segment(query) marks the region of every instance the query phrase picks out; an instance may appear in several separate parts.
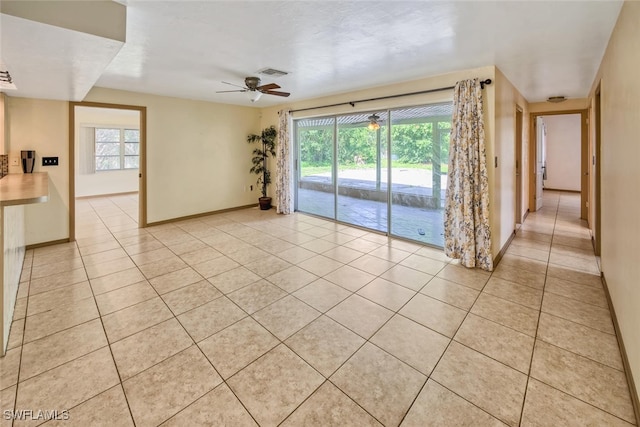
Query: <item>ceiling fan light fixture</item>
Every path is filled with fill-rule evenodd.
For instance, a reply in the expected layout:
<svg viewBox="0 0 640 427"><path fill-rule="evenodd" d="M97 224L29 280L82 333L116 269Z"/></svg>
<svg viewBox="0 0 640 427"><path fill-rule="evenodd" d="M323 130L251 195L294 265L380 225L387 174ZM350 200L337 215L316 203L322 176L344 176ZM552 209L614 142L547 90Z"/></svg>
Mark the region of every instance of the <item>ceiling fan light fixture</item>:
<svg viewBox="0 0 640 427"><path fill-rule="evenodd" d="M377 121L381 118L376 114L374 114L370 116L369 115L368 120L371 122L367 125L368 129L374 131L380 129L380 125Z"/></svg>
<svg viewBox="0 0 640 427"><path fill-rule="evenodd" d="M250 101L253 103L257 101L261 98L262 94L262 92L255 90L250 90L246 93L248 93Z"/></svg>
<svg viewBox="0 0 640 427"><path fill-rule="evenodd" d="M558 103L566 101L566 97L564 96L552 96L548 98L547 101L553 103Z"/></svg>
<svg viewBox="0 0 640 427"><path fill-rule="evenodd" d="M222 83L238 88L239 89L230 90L216 91L216 93L246 92L250 101L253 103L259 100L263 94L285 97L289 97L291 93L282 91L274 90L275 89L280 89L279 85L275 83L270 83L262 85L259 77L246 77L244 86L222 81Z"/></svg>

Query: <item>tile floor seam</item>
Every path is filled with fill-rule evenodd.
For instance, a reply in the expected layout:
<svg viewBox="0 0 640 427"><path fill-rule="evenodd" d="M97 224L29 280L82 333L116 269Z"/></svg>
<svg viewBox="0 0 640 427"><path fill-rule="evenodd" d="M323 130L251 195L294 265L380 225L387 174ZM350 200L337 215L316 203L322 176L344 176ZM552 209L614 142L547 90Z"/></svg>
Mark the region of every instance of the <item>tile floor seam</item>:
<svg viewBox="0 0 640 427"><path fill-rule="evenodd" d="M541 341L548 345L556 348L564 352L566 352L578 357L585 359L594 363L604 368L612 369L619 372L625 373L624 369L620 369L613 367L594 359L590 357L576 352L553 343L547 341L541 338L536 337L536 341Z"/></svg>
<svg viewBox="0 0 640 427"><path fill-rule="evenodd" d="M123 395L129 412L129 415L135 426L135 421L132 410L130 405L128 396L124 391L124 387L121 373L112 350L111 343L104 324L103 318L98 308L95 293L92 286L91 287L91 282L89 282L92 295L95 303L98 310L98 314L102 328L104 336L105 337L111 358L111 362L112 362L115 368L116 372L118 376L119 384L123 391ZM107 228L111 234L115 238L113 234L103 221L100 219ZM123 246L116 240L120 247L124 250ZM88 274L85 266L85 272L88 278ZM84 266L84 260L81 255L81 257ZM87 401L96 396L92 396L92 397L86 400Z"/></svg>
<svg viewBox="0 0 640 427"><path fill-rule="evenodd" d="M513 280L504 278L500 276L495 276L492 274L496 271L494 270L491 275L490 278L494 278L513 283L517 285L526 287L532 289L542 291L542 289L538 287L532 286L525 283L519 283ZM525 270L517 269L520 271L527 271ZM545 276L545 281L546 279L546 274Z"/></svg>
<svg viewBox="0 0 640 427"><path fill-rule="evenodd" d="M367 413L371 416L383 426L385 426L385 424L369 411L352 398L345 390L342 390L339 385L332 381L331 378L327 378L326 381L329 382L341 392L354 402ZM340 367L341 367L357 353L360 349L366 345L366 341L362 346L345 361ZM339 370L339 367L332 375ZM411 408L409 407L407 411ZM402 423L400 422L398 426ZM428 381L428 379L424 382ZM404 420L404 415L403 418Z"/></svg>
<svg viewBox="0 0 640 427"><path fill-rule="evenodd" d="M241 404L257 425L260 426L260 424L243 401L240 398L228 382L230 380L241 372L248 367L256 362L275 348L280 345L284 345L305 363L315 370L315 368L304 359L300 356L282 341L267 329L261 326L266 330L280 342L263 354L259 356L252 361L243 368L236 372L228 378L226 379L221 376L223 383L229 388L236 398ZM326 377L324 381L310 393L304 401L308 400L327 380ZM282 424L283 422L295 412L302 403L295 407L278 425ZM214 364L210 361L209 361L212 365Z"/></svg>
<svg viewBox="0 0 640 427"><path fill-rule="evenodd" d="M547 312L541 309L541 313L543 313L548 316L551 316L555 318L560 319L564 321L569 322L575 325L577 325L581 327L587 328L594 331L608 335L613 337L617 337L614 332L614 334L599 330L590 326L579 323L574 321L570 319L566 319L556 314Z"/></svg>
<svg viewBox="0 0 640 427"><path fill-rule="evenodd" d="M552 274L548 274L548 276L554 279L567 281L573 284L583 286L589 288L603 289L602 281L601 284L597 286L586 283L582 283L575 280L568 279L555 276ZM551 263L549 264L555 268L568 268L565 266L556 265ZM579 273L583 273L592 276L597 277L601 279L599 276L593 275L589 273L581 271L576 271Z"/></svg>
<svg viewBox="0 0 640 427"><path fill-rule="evenodd" d="M352 401L379 422L383 425L385 424L378 420L377 418L363 407L337 385L329 379L337 372L359 351L368 343L371 342L367 339L364 339L363 343L348 357L328 376L326 376L315 367L286 342L289 339L310 324L310 323L301 329L288 337L284 340L281 340L280 343L285 346L308 365L324 378L323 383L319 386L284 419L280 424L288 418L307 400L326 382L329 382L333 385ZM379 349L395 358L404 364L407 364L385 350ZM346 326L327 316L328 318L344 327L348 329ZM241 371L237 371L234 376L240 372ZM326 314L322 314L320 317L324 316ZM256 360L262 357L261 355ZM381 328L385 325L383 324L380 328ZM372 345L376 344L371 343Z"/></svg>
<svg viewBox="0 0 640 427"><path fill-rule="evenodd" d="M310 307L324 315L331 310L347 299L353 295L357 293L357 291L353 292L341 287L341 289L345 289L348 292L350 292L350 294L323 311L311 305L303 300L299 297L295 295L294 296L295 292L302 290L314 283L314 281L293 292L288 294L309 306ZM334 283L327 281L335 286L340 286ZM319 280L324 278L320 278ZM265 308L269 306L265 306Z"/></svg>
<svg viewBox="0 0 640 427"><path fill-rule="evenodd" d="M455 337L450 340L472 351L480 354L498 363L502 366L526 376L529 376L528 372L524 372L514 367L509 365L502 361L492 356L485 353L484 351L476 349L460 341L456 340ZM532 348L532 354L533 352L533 346Z"/></svg>
<svg viewBox="0 0 640 427"><path fill-rule="evenodd" d="M219 330L202 338L201 340L197 341L196 340L180 320L177 315L176 317L172 311L173 318L177 320L180 325L185 331L194 344L197 345L201 342L232 326L246 318L248 316L244 316L230 324ZM220 298L216 298L215 301L226 296L223 294ZM227 299L237 306L234 302L227 297ZM202 305L210 303L210 301ZM239 306L238 308L242 310ZM185 313L181 313L181 315Z"/></svg>
<svg viewBox="0 0 640 427"><path fill-rule="evenodd" d="M597 406L583 399L557 387L553 385L548 383L545 381L535 377L531 377L536 381L541 383L563 394L579 401L583 403L588 405L597 410L605 413L622 421L631 425L636 425L638 424L633 424L627 420L622 418L619 416L603 408Z"/></svg>
<svg viewBox="0 0 640 427"><path fill-rule="evenodd" d="M460 398L464 400L475 407L476 408L487 414L494 419L498 421L506 426L509 424L503 421L499 418L477 405L473 402L467 399L463 396L459 394L455 391L449 388L443 384L434 379L430 377L429 379L435 383L446 389ZM520 423L517 425L519 426L522 424Z"/></svg>
<svg viewBox="0 0 640 427"><path fill-rule="evenodd" d="M325 381L329 381L344 394L353 401L365 411L384 426L385 424L372 414L368 411L352 398L348 395L346 391L341 389L338 385L331 381L331 377L337 372L362 349L365 345L369 344L374 346L385 353L394 358L404 365L405 365L412 369L418 373L426 377L425 381L421 388L422 389L430 377L431 373L428 375L423 374L412 366L393 354L380 347L371 341L370 340L396 315L404 317L397 312L393 312L395 313L387 319L378 329L373 332L369 338L363 337L356 332L351 329L347 326L342 324L336 320L328 316L330 320L331 319L360 337L364 339L364 342L346 359L327 377L322 373L320 372L312 365L302 356L298 354L295 350L288 345L283 340L282 343L321 375L325 378ZM411 405L410 405L398 425L400 425L402 421L408 412L411 408ZM291 412L287 418L293 414L295 411ZM287 339L295 335L295 333L288 337ZM408 321L415 322L412 320L407 318ZM428 329L425 325L420 325ZM450 342L450 338L446 337ZM435 366L431 371L435 370ZM444 354L444 350L441 356ZM417 398L418 394L414 399ZM374 303L378 305L380 304ZM303 327L301 330L305 328ZM434 331L432 332L438 333Z"/></svg>
<svg viewBox="0 0 640 427"><path fill-rule="evenodd" d="M523 420L527 398L527 393L531 376L531 372L536 348L535 344L538 336L539 327L541 314L544 301L545 291L548 275L550 253L546 264L545 273L545 278L542 289L542 295L538 311L534 336L534 344L531 350L531 353L524 391L522 403L520 412L520 416L518 425L521 425ZM553 246L553 239L557 222L559 201L559 197L557 202L554 220L554 227L551 236L551 243Z"/></svg>
<svg viewBox="0 0 640 427"><path fill-rule="evenodd" d="M13 404L12 409L17 411L18 394L20 390L20 383L21 385L20 377L22 366L22 361L24 346L25 335L27 320L27 314L29 302L29 298L31 291L31 274L33 267L33 258L31 264L29 268L29 289L27 293L27 297L25 311L25 316L23 326L22 337L21 342L19 347L20 354L18 366L18 370L16 378L16 382L15 386L16 388L15 393L13 397ZM15 420L12 418L11 423L12 427L15 423ZM6 356L6 353L2 356L2 357ZM13 325L13 318L11 322Z"/></svg>
<svg viewBox="0 0 640 427"><path fill-rule="evenodd" d="M203 399L208 394L225 385L236 398L256 424L258 426L260 426L258 422L251 413L245 405L239 398L233 390L227 383L223 378L223 381L211 390L210 390L202 396L197 399L174 414L162 422L160 425L166 423L177 416L181 413L185 411L193 405L194 405L199 401Z"/></svg>
<svg viewBox="0 0 640 427"><path fill-rule="evenodd" d="M432 377L433 374L442 360L447 351L451 345L452 342L454 342L455 338L463 324L471 312L471 310L478 300L478 299L482 293L481 289L476 296L473 302L469 308L469 310L465 310L466 314L458 326L453 334L450 338L445 335L440 334L448 339L449 341L444 349L438 358L438 359L431 370L426 380L420 389L420 390L416 395L411 403L411 404L405 413L400 421L399 425L401 425L404 420L407 416L411 410L411 409L418 398L423 389L430 380L431 380L445 388L470 404L488 414L493 418L498 419L498 418L481 408L474 403L461 396L457 393L434 380ZM482 289L487 285L488 279L483 286ZM426 326L425 326L428 330L434 330ZM462 345L465 345L457 341L455 342ZM473 349L470 348L471 351L478 351ZM485 353L477 352L484 355ZM428 282L424 285L427 286ZM402 315L399 312L398 315ZM435 331L433 332L440 333ZM470 347L464 346L468 348ZM508 367L512 369L514 368ZM433 276L436 277L438 276Z"/></svg>
<svg viewBox="0 0 640 427"><path fill-rule="evenodd" d="M614 333L609 332L601 330L585 324L577 322L574 320L564 317L560 316L558 313L554 313L543 310L540 310L541 313L545 313L546 315L550 315L571 323L585 327L598 332L612 336L617 338L617 336L614 331ZM592 307L596 307L598 306L594 306ZM543 297L544 299L544 294Z"/></svg>
<svg viewBox="0 0 640 427"><path fill-rule="evenodd" d="M506 298L501 296L492 294L483 290L479 293L481 294L490 295L490 296L510 303L526 308L530 310L538 311L539 313L540 309L536 309L531 307Z"/></svg>
<svg viewBox="0 0 640 427"><path fill-rule="evenodd" d="M600 305L590 303L590 302L585 301L569 296L567 296L563 294L549 290L545 290L544 292L547 293L562 297L563 298L573 301L581 303L586 305L603 309L610 311L608 307L609 306L604 307ZM606 296L605 298L605 303L606 301Z"/></svg>
<svg viewBox="0 0 640 427"><path fill-rule="evenodd" d="M317 372L325 378L325 381L327 381L343 366L361 349L367 344L368 340L364 340L364 342L346 359L335 369L331 373L329 376L326 376L316 368L293 348L285 342L290 338L291 338L296 334L294 334L289 337L280 343L286 346L286 347L303 360ZM337 323L334 319L328 318L334 321Z"/></svg>
<svg viewBox="0 0 640 427"><path fill-rule="evenodd" d="M112 344L118 343L139 333L140 332L146 331L154 327L171 319L172 318L167 318L151 325L145 327L127 335L121 337L116 340L112 341L109 340L109 336L107 334L107 339L111 345ZM118 311L126 310L125 309L134 307L134 306L130 306ZM111 313L105 315L105 317L115 313L118 313L117 312ZM138 305L151 300L147 300L137 304ZM175 317L172 311L171 313L172 317ZM167 304L162 301L165 306ZM103 316L99 316L101 320ZM151 299L156 298L155 296ZM91 319L94 320L96 319ZM105 332L106 334L106 329Z"/></svg>
<svg viewBox="0 0 640 427"><path fill-rule="evenodd" d="M466 314L459 324L455 331L452 335L452 337L448 337L444 335L449 341L441 354L431 370L420 390L413 399L411 404L407 410L404 414L399 424L400 425L404 420L411 409L413 405L420 395L420 393L427 383L432 377L433 371L434 373L443 358L461 327L471 312L471 310L477 301L482 291L479 291L477 296L475 298L473 303L470 307L469 310L465 310ZM486 285L486 281L482 288L483 290ZM405 305L410 301L414 297L412 297ZM477 406L471 402L468 402L475 406ZM446 266L439 271L439 272L443 270ZM422 287L427 286L428 283ZM396 314L401 315L399 312ZM431 330L433 329L426 327ZM420 293L418 292L416 295ZM433 331L437 333L437 331Z"/></svg>

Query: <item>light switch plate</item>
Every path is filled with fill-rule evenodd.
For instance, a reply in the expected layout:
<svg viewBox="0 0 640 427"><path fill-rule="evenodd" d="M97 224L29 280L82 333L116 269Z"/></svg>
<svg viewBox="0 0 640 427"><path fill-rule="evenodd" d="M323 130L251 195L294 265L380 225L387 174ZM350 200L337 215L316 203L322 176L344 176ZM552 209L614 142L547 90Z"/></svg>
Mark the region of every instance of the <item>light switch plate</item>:
<svg viewBox="0 0 640 427"><path fill-rule="evenodd" d="M58 164L58 157L42 157L42 166L57 166Z"/></svg>

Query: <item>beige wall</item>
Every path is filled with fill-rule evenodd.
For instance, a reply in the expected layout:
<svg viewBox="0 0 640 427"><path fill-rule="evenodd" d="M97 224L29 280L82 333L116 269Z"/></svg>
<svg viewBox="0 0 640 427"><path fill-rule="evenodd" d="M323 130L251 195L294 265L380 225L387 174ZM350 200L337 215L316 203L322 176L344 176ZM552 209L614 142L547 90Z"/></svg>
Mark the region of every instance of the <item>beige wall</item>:
<svg viewBox="0 0 640 427"><path fill-rule="evenodd" d="M640 222L637 215L640 210L640 169L637 164L640 157L640 146L638 140L640 133L640 80L637 73L640 68L640 2L626 1L623 6L617 23L614 29L593 87L601 81L602 107L602 179L602 269L606 279L636 386L636 393L640 395L640 334L638 330L640 323L640 263L637 258L640 251Z"/></svg>
<svg viewBox="0 0 640 427"><path fill-rule="evenodd" d="M256 108L242 107L94 88L87 97L88 101L147 106L148 223L256 203L259 191L244 191L245 187L255 184L255 175L249 174L252 147L246 143L246 135L260 130L260 112ZM35 171L50 172L50 197L48 203L26 206L26 244L35 244L68 238L69 205L68 102L6 97L9 157L20 156L20 150L35 149L37 156ZM41 156L59 156L59 166L42 168ZM22 173L19 166L10 167L10 173Z"/></svg>
<svg viewBox="0 0 640 427"><path fill-rule="evenodd" d="M34 172L49 172L49 201L44 203L25 206L26 245L69 238L68 222L69 208L68 197L69 180L68 169L69 160L68 151L68 102L22 98L6 97L8 131L8 151L10 159L20 157L20 150L36 150L36 161ZM42 167L41 160L43 156L58 156L59 166ZM12 166L10 160L9 173L22 173L21 166Z"/></svg>
<svg viewBox="0 0 640 427"><path fill-rule="evenodd" d="M453 86L458 80L477 77L494 79L494 83L486 87L484 93L485 133L490 191L490 203L492 238L493 242L492 253L494 258L505 245L515 229L515 118L516 104L523 108L524 120L524 132L523 147L524 159L523 170L527 170L528 136L528 103L496 67L490 66L431 77L415 81L385 86L344 94L310 100L263 109L262 126L277 124L277 111L281 109L297 109L403 93L407 93L441 87ZM349 105L294 113L294 118L355 112L447 101L452 100L452 90L433 93L357 104L353 108ZM528 196L527 183L523 179L523 212L527 211L526 202ZM498 168L494 168L494 158L498 155Z"/></svg>
<svg viewBox="0 0 640 427"><path fill-rule="evenodd" d="M528 185L526 170L528 170L529 124L528 116L529 110L528 103L501 71L496 69L495 85L496 89L495 121L496 131L495 148L492 157L488 157L488 166L495 170L495 178L493 186L494 197L492 199L492 231L494 238L494 255L503 248L512 234L515 230L516 216L516 170L515 166L516 154L515 142L516 134L516 108L519 107L523 110L522 165L521 217L527 211ZM498 168L495 167L495 156L498 156Z"/></svg>
<svg viewBox="0 0 640 427"><path fill-rule="evenodd" d="M256 203L259 195L254 184L254 192L244 191L245 187L256 183L255 175L249 175L252 148L246 141L247 134L260 131L260 111L256 108L229 105L98 88L93 88L84 101L141 106L147 107L147 217L149 223Z"/></svg>
<svg viewBox="0 0 640 427"><path fill-rule="evenodd" d="M544 116L544 120L547 127L546 150L546 166L547 178L544 182L545 188L562 190L581 191L581 114L569 114L567 115L556 115Z"/></svg>
<svg viewBox="0 0 640 427"><path fill-rule="evenodd" d="M6 119L5 114L6 111L5 106L6 95L4 93L0 93L0 154L7 154L8 150L7 143L8 138L6 136L7 127L5 124Z"/></svg>

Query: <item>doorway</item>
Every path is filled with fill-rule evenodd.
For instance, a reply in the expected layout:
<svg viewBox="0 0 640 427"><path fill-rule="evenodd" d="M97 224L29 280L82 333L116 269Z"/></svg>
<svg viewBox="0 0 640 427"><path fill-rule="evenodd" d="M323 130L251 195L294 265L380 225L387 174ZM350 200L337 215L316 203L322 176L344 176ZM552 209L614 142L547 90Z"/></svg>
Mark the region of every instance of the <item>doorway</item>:
<svg viewBox="0 0 640 427"><path fill-rule="evenodd" d="M587 219L588 209L588 197L589 187L587 110L569 110L565 111L531 113L530 146L530 165L529 170L531 178L529 189L529 211L539 210L542 206L542 193L544 189L579 192L581 196L581 219ZM573 136L562 135L564 131L570 129ZM567 139L573 140L569 145L562 143Z"/></svg>
<svg viewBox="0 0 640 427"><path fill-rule="evenodd" d="M76 240L76 197L138 193L136 198L129 197L127 203L136 203L132 220L141 228L146 227L146 107L88 102L70 102L69 121L69 148L70 154L69 177L70 241Z"/></svg>

